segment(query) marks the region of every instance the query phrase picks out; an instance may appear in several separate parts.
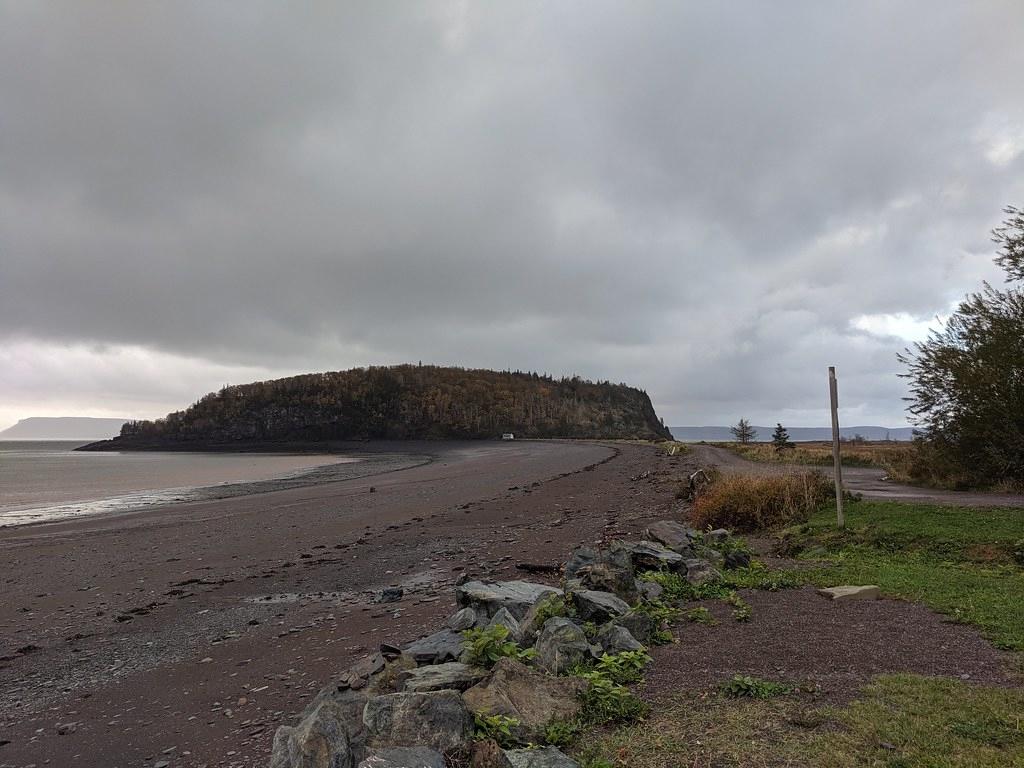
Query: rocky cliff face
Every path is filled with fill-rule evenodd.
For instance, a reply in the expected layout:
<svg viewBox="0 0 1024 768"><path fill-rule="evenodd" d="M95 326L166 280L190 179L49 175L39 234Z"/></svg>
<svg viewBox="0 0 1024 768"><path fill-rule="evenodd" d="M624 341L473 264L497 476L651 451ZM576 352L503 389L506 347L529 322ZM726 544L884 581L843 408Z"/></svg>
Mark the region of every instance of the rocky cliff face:
<svg viewBox="0 0 1024 768"><path fill-rule="evenodd" d="M196 445L218 445L370 439L495 438L509 431L522 438L574 438L657 439L670 437L645 392L622 384L596 383L575 378L558 380L535 374L406 365L305 375L226 388L208 395L189 408L155 421L128 422L117 439L91 447L98 449L163 448Z"/></svg>

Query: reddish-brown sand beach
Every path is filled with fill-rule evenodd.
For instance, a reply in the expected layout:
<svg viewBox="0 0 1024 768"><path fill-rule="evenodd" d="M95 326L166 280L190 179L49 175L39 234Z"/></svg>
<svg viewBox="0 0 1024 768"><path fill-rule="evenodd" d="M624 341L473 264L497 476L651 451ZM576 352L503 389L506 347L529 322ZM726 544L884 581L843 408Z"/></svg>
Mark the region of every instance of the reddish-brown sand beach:
<svg viewBox="0 0 1024 768"><path fill-rule="evenodd" d="M434 628L453 609L453 584L460 574L516 577L516 561L561 562L574 545L605 535L636 532L646 520L665 515L673 504L670 485L628 478L675 462L650 447L552 442L519 442L510 444L411 444L406 450L435 455L428 465L339 483L153 509L146 512L0 530L4 597L0 605L0 743L0 765L135 766L265 765L274 731L335 673L382 641L404 642ZM392 584L405 585L407 595L400 603L373 605L373 591Z"/></svg>

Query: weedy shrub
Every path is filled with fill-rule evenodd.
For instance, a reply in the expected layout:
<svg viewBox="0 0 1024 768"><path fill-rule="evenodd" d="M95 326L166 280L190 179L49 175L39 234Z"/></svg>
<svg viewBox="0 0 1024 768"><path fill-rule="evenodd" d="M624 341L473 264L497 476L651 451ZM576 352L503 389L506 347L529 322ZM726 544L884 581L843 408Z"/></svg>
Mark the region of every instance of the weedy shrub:
<svg viewBox="0 0 1024 768"><path fill-rule="evenodd" d="M754 561L749 567L725 571L723 575L723 585L733 588L742 588L772 591L801 587L803 582L791 572L778 570L768 570L762 563Z"/></svg>
<svg viewBox="0 0 1024 768"><path fill-rule="evenodd" d="M464 643L470 664L491 668L502 658L511 658L526 662L537 654L534 649L521 649L516 642L508 640L509 630L501 624L486 628L475 628L463 631Z"/></svg>
<svg viewBox="0 0 1024 768"><path fill-rule="evenodd" d="M500 715L492 715L474 714L474 740L493 740L503 747L513 746L516 742L512 729L521 725L518 719Z"/></svg>
<svg viewBox="0 0 1024 768"><path fill-rule="evenodd" d="M708 626L715 626L719 623L707 608L702 606L698 606L690 609L684 614L686 619L691 622L701 624Z"/></svg>
<svg viewBox="0 0 1024 768"><path fill-rule="evenodd" d="M698 585L691 584L681 575L666 571L645 571L638 576L639 580L650 581L658 584L664 589L664 598L670 600L682 600L723 599L733 592L727 585L719 582L708 582Z"/></svg>
<svg viewBox="0 0 1024 768"><path fill-rule="evenodd" d="M661 600L642 600L632 609L637 613L641 613L647 615L659 625L675 620L680 614L680 610L667 604Z"/></svg>
<svg viewBox="0 0 1024 768"><path fill-rule="evenodd" d="M733 607L732 615L735 620L739 622L748 622L752 614L751 606L747 603L737 594L734 593L724 600Z"/></svg>
<svg viewBox="0 0 1024 768"><path fill-rule="evenodd" d="M594 666L594 670L607 676L614 682L621 684L636 682L642 679L643 669L653 660L643 649L635 651L624 651L617 654L603 654Z"/></svg>
<svg viewBox="0 0 1024 768"><path fill-rule="evenodd" d="M724 695L730 698L745 698L766 699L793 692L793 687L784 684L765 681L750 676L736 675L729 681L722 685L721 689Z"/></svg>
<svg viewBox="0 0 1024 768"><path fill-rule="evenodd" d="M614 721L632 722L642 717L649 711L647 705L630 692L624 685L614 682L606 673L596 670L583 672L578 675L591 684L581 696L581 715L588 723L599 724Z"/></svg>
<svg viewBox="0 0 1024 768"><path fill-rule="evenodd" d="M566 601L564 597L556 594L549 594L540 601L537 605L533 624L537 627L542 627L547 620L554 617L572 617L576 615L575 607Z"/></svg>
<svg viewBox="0 0 1024 768"><path fill-rule="evenodd" d="M544 743L558 747L563 747L573 743L585 726L579 719L572 719L570 720L553 720L546 725L544 731Z"/></svg>
<svg viewBox="0 0 1024 768"><path fill-rule="evenodd" d="M691 519L697 527L727 528L743 532L757 531L805 521L831 497L833 484L819 472L808 472L782 475L723 475L699 495L693 505Z"/></svg>

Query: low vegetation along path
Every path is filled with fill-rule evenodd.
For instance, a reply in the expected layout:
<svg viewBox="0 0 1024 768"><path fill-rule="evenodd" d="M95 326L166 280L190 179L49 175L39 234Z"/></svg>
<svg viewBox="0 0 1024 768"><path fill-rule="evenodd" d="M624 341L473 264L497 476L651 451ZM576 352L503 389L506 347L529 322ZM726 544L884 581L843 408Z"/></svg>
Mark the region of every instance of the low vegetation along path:
<svg viewBox="0 0 1024 768"><path fill-rule="evenodd" d="M1024 495L1014 494L969 492L924 488L897 483L884 479L887 473L881 468L843 466L843 485L849 491L860 494L865 498L897 501L924 502L971 507L1024 507ZM759 474L798 471L819 470L831 478L833 474L832 467L752 462L724 448L710 445L694 444L692 448L695 462L702 467L717 467L723 471Z"/></svg>

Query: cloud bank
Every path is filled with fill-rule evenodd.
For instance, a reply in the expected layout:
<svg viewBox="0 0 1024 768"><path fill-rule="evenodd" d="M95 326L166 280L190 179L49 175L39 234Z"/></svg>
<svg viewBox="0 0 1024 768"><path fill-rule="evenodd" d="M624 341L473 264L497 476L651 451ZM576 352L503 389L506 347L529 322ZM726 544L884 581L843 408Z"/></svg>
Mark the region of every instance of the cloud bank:
<svg viewBox="0 0 1024 768"><path fill-rule="evenodd" d="M90 6L0 2L0 425L26 415L161 415L222 384L305 371L410 361L526 369L626 381L646 388L668 423L826 423L825 367L840 367L845 422L901 424L903 387L894 354L982 279L997 279L988 234L1006 203L1024 203L1024 48L1018 43L1024 9L1018 2L624 3L343 3L305 7L249 2Z"/></svg>

